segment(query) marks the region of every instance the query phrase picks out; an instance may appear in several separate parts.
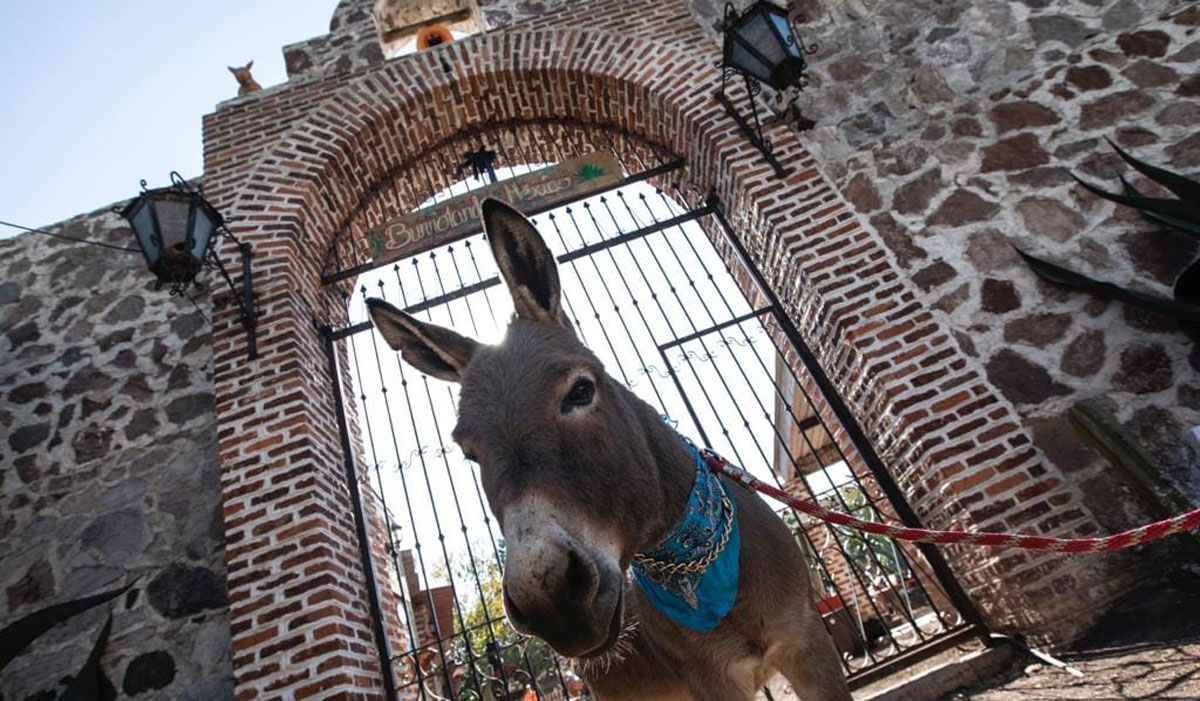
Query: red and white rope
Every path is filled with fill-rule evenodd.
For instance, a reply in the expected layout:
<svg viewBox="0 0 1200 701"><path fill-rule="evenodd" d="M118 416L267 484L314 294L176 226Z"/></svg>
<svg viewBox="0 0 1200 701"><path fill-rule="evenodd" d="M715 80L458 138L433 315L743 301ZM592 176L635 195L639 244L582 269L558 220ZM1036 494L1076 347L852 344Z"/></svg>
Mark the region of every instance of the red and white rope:
<svg viewBox="0 0 1200 701"><path fill-rule="evenodd" d="M706 451L705 456L709 466L713 471L734 480L748 488L762 493L823 521L865 532L907 541L941 544L960 544L1076 554L1087 554L1117 551L1200 527L1200 509L1109 536L1097 538L1062 538L994 532L975 533L955 530L942 531L896 526L859 519L844 513L828 510L813 502L795 496L763 482L746 471L730 464L725 459Z"/></svg>

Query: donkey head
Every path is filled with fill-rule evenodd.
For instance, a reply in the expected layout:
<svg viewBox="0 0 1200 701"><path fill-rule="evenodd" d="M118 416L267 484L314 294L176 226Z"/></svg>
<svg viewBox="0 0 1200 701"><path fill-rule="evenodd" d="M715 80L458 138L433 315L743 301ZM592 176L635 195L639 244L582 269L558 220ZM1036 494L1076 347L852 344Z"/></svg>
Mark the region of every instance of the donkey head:
<svg viewBox="0 0 1200 701"><path fill-rule="evenodd" d="M623 626L623 575L634 553L655 542L662 529L662 489L654 430L663 427L656 412L607 374L599 360L578 340L563 312L560 284L554 258L535 228L519 212L491 198L482 204L482 216L491 249L514 301L515 314L500 345L488 347L448 329L422 322L378 299L368 299L372 319L384 338L409 364L431 376L462 384L458 420L452 436L468 458L479 463L482 484L507 543L503 586L505 606L515 629L543 638L563 655L578 657L599 654L614 646Z"/></svg>

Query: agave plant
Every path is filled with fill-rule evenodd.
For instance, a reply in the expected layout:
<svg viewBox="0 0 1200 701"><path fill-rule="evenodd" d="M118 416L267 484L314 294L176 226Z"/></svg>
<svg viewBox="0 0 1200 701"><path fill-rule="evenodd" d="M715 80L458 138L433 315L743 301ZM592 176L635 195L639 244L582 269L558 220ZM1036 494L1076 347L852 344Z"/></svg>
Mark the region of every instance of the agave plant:
<svg viewBox="0 0 1200 701"><path fill-rule="evenodd" d="M36 639L56 625L88 610L112 600L129 590L132 584L99 594L46 607L25 616L0 630L0 671L32 644ZM58 701L100 701L115 697L115 691L100 670L100 661L111 627L112 617L110 612L82 669L74 675Z"/></svg>
<svg viewBox="0 0 1200 701"><path fill-rule="evenodd" d="M1190 335L1200 338L1200 260L1192 262L1175 280L1172 298L1135 291L1112 283L1097 280L1017 250L1035 273L1048 281L1083 291L1102 298L1116 300L1147 310L1177 318ZM1123 194L1112 193L1075 177L1076 181L1090 192L1104 199L1137 209L1146 221L1176 230L1200 242L1200 183L1180 175L1138 160L1109 140L1111 146L1126 163L1172 193L1176 198L1158 198L1145 196L1122 177Z"/></svg>

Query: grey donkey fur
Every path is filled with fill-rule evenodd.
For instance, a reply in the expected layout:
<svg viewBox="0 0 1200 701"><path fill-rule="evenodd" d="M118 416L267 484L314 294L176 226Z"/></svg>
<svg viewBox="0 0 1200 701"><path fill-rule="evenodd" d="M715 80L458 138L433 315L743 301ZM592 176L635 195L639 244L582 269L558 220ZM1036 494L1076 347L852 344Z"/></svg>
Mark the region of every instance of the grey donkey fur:
<svg viewBox="0 0 1200 701"><path fill-rule="evenodd" d="M447 329L422 322L378 299L367 300L376 328L403 359L423 373L462 384L458 423L452 435L465 454L479 463L482 484L507 542L503 587L506 612L515 629L544 639L561 654L574 658L592 690L605 700L686 699L724 701L751 699L773 669L783 673L804 701L850 700L837 652L813 604L805 560L790 531L763 500L732 482L724 481L736 504L742 542L739 589L734 607L713 631L704 633L683 628L653 608L626 575L634 553L653 549L682 517L694 477L694 461L678 434L662 422L658 412L605 373L601 363L578 339L563 314L556 262L535 228L518 212L497 200L486 200L481 207L484 226L501 274L514 298L516 313L500 346L485 346Z"/></svg>

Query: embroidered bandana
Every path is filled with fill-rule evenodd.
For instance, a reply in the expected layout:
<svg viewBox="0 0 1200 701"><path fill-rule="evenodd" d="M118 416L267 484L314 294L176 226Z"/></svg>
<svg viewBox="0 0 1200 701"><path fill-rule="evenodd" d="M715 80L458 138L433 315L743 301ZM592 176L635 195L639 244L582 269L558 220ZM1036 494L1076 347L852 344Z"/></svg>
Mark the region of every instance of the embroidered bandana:
<svg viewBox="0 0 1200 701"><path fill-rule="evenodd" d="M735 506L718 477L708 468L703 458L691 443L686 442L695 459L696 475L684 517L671 533L652 550L635 556L632 569L637 584L658 610L676 622L692 630L711 631L732 608L738 591L740 542Z"/></svg>

